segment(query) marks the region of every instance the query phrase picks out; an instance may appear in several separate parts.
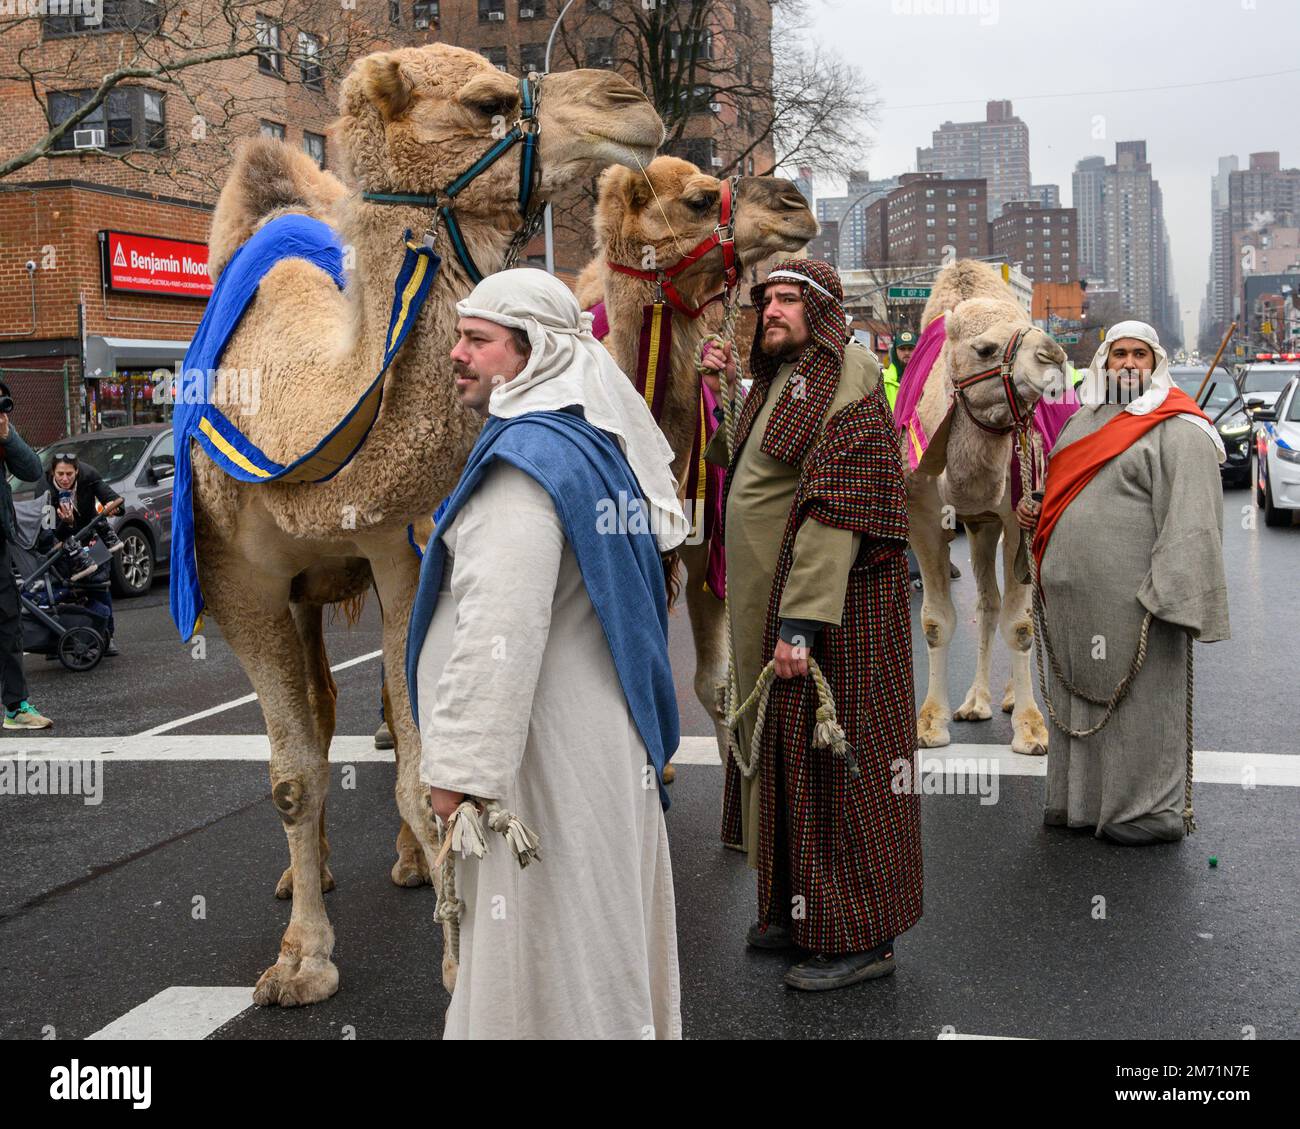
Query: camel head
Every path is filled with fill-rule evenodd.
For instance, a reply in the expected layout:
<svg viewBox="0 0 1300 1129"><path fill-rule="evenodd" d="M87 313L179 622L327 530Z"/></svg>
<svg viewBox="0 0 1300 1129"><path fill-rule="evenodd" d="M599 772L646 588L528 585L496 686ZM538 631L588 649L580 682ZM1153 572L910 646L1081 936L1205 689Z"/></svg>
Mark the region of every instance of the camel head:
<svg viewBox="0 0 1300 1129"><path fill-rule="evenodd" d="M345 177L364 191L430 193L443 188L464 171L513 126L522 111L519 80L500 71L478 53L440 43L371 54L358 61L341 85L338 133ZM611 71L583 69L546 75L538 105L540 178L538 190L545 198L581 176L591 176L613 161L634 164L649 160L663 138L663 124L644 94ZM458 213L490 220L514 220L522 146L516 146L466 187L457 198Z"/></svg>
<svg viewBox="0 0 1300 1129"><path fill-rule="evenodd" d="M601 175L595 225L601 251L608 260L644 269L647 263L666 269L681 259L711 234L719 222L721 182L685 160L661 155L643 169L610 167ZM807 203L791 181L773 177L739 177L733 211L736 254L743 268L775 254L799 251L819 229ZM715 248L674 278L674 284L689 301L700 302L719 288L723 266L722 250Z"/></svg>
<svg viewBox="0 0 1300 1129"><path fill-rule="evenodd" d="M947 314L944 328L948 343L949 375L952 381L997 367L1013 334L1019 331L1023 334L1015 356L1013 378L1016 390L1025 408L1030 410L1049 389L1063 387L1066 354L1045 331L1032 326L1019 306L1001 299L980 297L964 300ZM982 422L998 428L1014 422L1001 380L989 379L967 386L966 396L973 414Z"/></svg>

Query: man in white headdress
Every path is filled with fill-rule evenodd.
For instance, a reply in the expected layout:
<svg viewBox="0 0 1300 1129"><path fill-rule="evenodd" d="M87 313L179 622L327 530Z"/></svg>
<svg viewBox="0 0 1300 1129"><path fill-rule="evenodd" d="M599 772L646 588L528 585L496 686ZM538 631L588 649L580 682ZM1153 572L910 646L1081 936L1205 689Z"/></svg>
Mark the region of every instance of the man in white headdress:
<svg viewBox="0 0 1300 1129"><path fill-rule="evenodd" d="M1216 430L1194 402L1172 383L1167 356L1151 326L1127 320L1109 330L1078 390L1082 404L1065 425L1051 453L1042 504L1023 498L1017 511L1022 526L1035 531L1033 551L1038 563L1046 625L1037 645L1048 644L1048 697L1058 724L1048 751L1045 822L1048 826L1096 827L1096 835L1127 846L1176 841L1192 828L1190 640L1218 641L1230 635L1222 552L1222 493L1218 464L1226 457ZM1122 682L1140 661L1140 668L1124 692ZM1138 651L1145 623L1145 657Z"/></svg>
<svg viewBox="0 0 1300 1129"><path fill-rule="evenodd" d="M458 977L446 1020L446 1038L679 1038L680 1016L673 887L664 820L663 768L678 744L678 712L668 660L665 585L660 556L688 533L671 474L672 452L632 385L589 331L591 322L564 284L539 270L518 269L487 277L459 306L459 340L452 354L461 401L488 420L455 490L442 508L422 568L408 643L408 681L422 740L421 776L440 820L478 820L489 800L537 833L537 859L522 869L507 841L479 822L487 854L456 861L457 896L463 904Z"/></svg>

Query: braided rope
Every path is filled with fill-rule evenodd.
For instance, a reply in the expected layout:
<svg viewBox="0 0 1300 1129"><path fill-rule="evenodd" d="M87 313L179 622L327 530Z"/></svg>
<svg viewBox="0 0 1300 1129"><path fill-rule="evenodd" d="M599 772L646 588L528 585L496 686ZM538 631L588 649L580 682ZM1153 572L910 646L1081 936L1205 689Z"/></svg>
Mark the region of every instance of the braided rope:
<svg viewBox="0 0 1300 1129"><path fill-rule="evenodd" d="M1033 630L1039 642L1034 650L1040 690L1050 718L1056 728L1073 739L1085 739L1097 733L1105 727L1127 695L1146 658L1149 629L1154 616L1147 611L1140 628L1138 644L1128 670L1109 697L1104 699L1091 695L1076 686L1065 676L1048 631L1038 565L1030 545L1027 553L1032 589ZM1046 650L1053 672L1070 695L1106 709L1100 722L1085 730L1074 730L1060 720L1048 691L1043 661L1043 650ZM1196 830L1192 797L1194 765L1194 664L1192 634L1186 632L1186 757L1183 819L1185 832L1189 834ZM1021 452L1020 463L1022 497L1029 497L1033 487L1033 473L1040 447L1039 437L1030 431L1027 424L1018 428L1017 437Z"/></svg>

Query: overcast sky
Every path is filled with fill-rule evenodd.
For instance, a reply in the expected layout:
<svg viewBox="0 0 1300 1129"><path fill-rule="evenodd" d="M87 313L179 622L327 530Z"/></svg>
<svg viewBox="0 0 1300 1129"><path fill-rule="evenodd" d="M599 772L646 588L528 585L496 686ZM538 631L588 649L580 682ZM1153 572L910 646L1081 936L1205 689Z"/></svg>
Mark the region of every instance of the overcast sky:
<svg viewBox="0 0 1300 1129"><path fill-rule="evenodd" d="M1154 177L1161 183L1186 342L1194 346L1207 273L1210 238L1209 192L1218 156L1236 154L1244 169L1250 152L1280 150L1283 168L1300 165L1300 0L810 0L815 37L861 67L882 102L871 149L862 163L875 177L915 170L916 150L943 121L983 120L986 100L1008 98L1029 128L1032 181L1060 184L1063 206L1072 205L1071 174L1077 160L1095 153L1113 162L1115 141L1145 139ZM822 179L815 184L816 195L840 195L844 184Z"/></svg>

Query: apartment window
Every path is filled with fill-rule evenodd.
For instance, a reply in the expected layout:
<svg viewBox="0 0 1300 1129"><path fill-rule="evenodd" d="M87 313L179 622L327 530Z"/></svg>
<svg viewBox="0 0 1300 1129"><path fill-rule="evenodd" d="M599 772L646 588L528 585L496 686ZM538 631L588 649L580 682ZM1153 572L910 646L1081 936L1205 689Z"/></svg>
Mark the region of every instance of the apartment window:
<svg viewBox="0 0 1300 1129"><path fill-rule="evenodd" d="M483 56L490 62L499 69L503 71L508 71L508 63L507 48L503 46L497 47L487 47L480 49Z"/></svg>
<svg viewBox="0 0 1300 1129"><path fill-rule="evenodd" d="M113 31L156 32L161 27L161 14L156 0L102 0L101 18L96 21L93 5L83 5L88 11L84 14L48 15L43 18L44 35L51 37Z"/></svg>
<svg viewBox="0 0 1300 1129"><path fill-rule="evenodd" d="M947 197L952 198L955 194L955 189L949 188L946 192Z"/></svg>
<svg viewBox="0 0 1300 1129"><path fill-rule="evenodd" d="M1042 246L1046 249L1051 249L1052 245L1051 241L1045 241Z"/></svg>
<svg viewBox="0 0 1300 1129"><path fill-rule="evenodd" d="M934 227L936 222L934 218L926 218L926 227Z"/></svg>
<svg viewBox="0 0 1300 1129"><path fill-rule="evenodd" d="M520 60L521 70L525 73L533 71L540 72L544 71L545 51L545 42L534 42L521 44L520 49Z"/></svg>
<svg viewBox="0 0 1300 1129"><path fill-rule="evenodd" d="M968 212L973 213L977 211L978 205L974 203L968 203Z"/></svg>
<svg viewBox="0 0 1300 1129"><path fill-rule="evenodd" d="M935 210L935 205L931 204L926 204L926 213L933 213Z"/></svg>
<svg viewBox="0 0 1300 1129"><path fill-rule="evenodd" d="M285 128L283 124L267 120L259 120L259 129L262 136L271 138L282 141L285 141Z"/></svg>
<svg viewBox="0 0 1300 1129"><path fill-rule="evenodd" d="M160 92L137 86L120 86L110 91L106 100L53 146L55 151L76 151L75 133L80 130L103 130L105 150L160 149L165 146L165 127L163 97ZM60 125L89 100L92 90L54 91L49 94L49 115L52 126Z"/></svg>
<svg viewBox="0 0 1300 1129"><path fill-rule="evenodd" d="M1025 242L1025 246L1027 249L1031 249L1035 247L1035 244L1033 240Z"/></svg>
<svg viewBox="0 0 1300 1129"><path fill-rule="evenodd" d="M588 40L586 52L586 63L587 67L604 68L612 67L614 63L613 46L613 41L611 37L595 37Z"/></svg>
<svg viewBox="0 0 1300 1129"><path fill-rule="evenodd" d="M400 0L389 0L388 7L389 21L392 26L401 27L401 5Z"/></svg>
<svg viewBox="0 0 1300 1129"><path fill-rule="evenodd" d="M969 197L977 197L978 193L978 189L974 188L970 188L966 191Z"/></svg>
<svg viewBox="0 0 1300 1129"><path fill-rule="evenodd" d="M505 22L505 0L478 0L478 22Z"/></svg>
<svg viewBox="0 0 1300 1129"><path fill-rule="evenodd" d="M612 11L614 0L587 0L587 9L590 11L602 11L607 12Z"/></svg>
<svg viewBox="0 0 1300 1129"><path fill-rule="evenodd" d="M304 131L303 138L303 150L316 162L319 167L324 168L325 164L325 145L326 139L324 135Z"/></svg>
<svg viewBox="0 0 1300 1129"><path fill-rule="evenodd" d="M438 27L440 16L440 3L436 0L415 0L412 7L414 28L422 30Z"/></svg>
<svg viewBox="0 0 1300 1129"><path fill-rule="evenodd" d="M280 25L276 23L268 16L256 14L256 40L260 49L258 53L258 67L261 72L269 74L283 75L283 55L281 50L282 30Z"/></svg>
<svg viewBox="0 0 1300 1129"><path fill-rule="evenodd" d="M947 211L950 213L955 213L957 210L957 205L954 203L949 203L947 206Z"/></svg>
<svg viewBox="0 0 1300 1129"><path fill-rule="evenodd" d="M321 40L315 35L304 32L298 32L298 50L302 83L306 86L318 90L323 90L322 73L320 63Z"/></svg>
<svg viewBox="0 0 1300 1129"><path fill-rule="evenodd" d="M933 198L936 192L932 189L926 189L925 194L926 198Z"/></svg>
<svg viewBox="0 0 1300 1129"><path fill-rule="evenodd" d="M546 9L545 0L519 0L519 7L518 12L520 20L540 19L546 17Z"/></svg>

